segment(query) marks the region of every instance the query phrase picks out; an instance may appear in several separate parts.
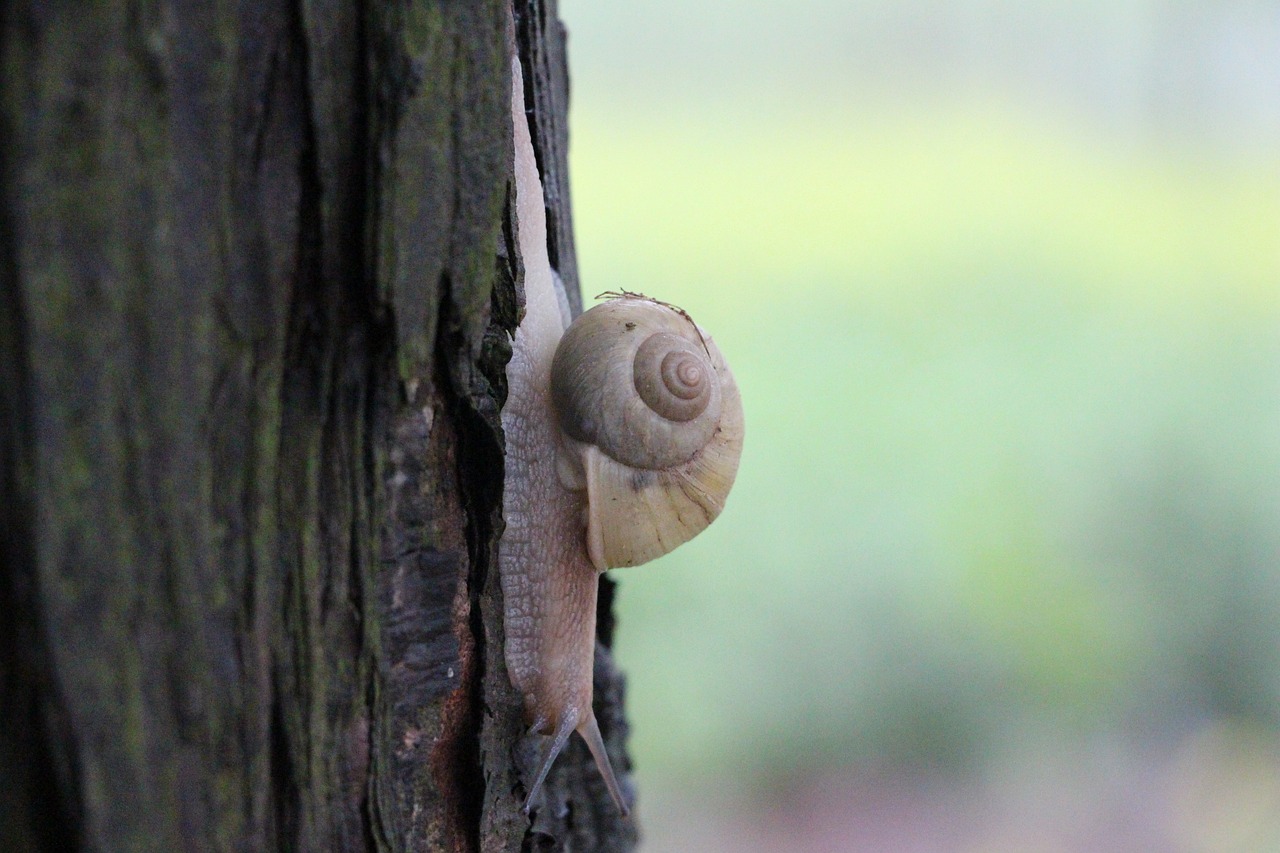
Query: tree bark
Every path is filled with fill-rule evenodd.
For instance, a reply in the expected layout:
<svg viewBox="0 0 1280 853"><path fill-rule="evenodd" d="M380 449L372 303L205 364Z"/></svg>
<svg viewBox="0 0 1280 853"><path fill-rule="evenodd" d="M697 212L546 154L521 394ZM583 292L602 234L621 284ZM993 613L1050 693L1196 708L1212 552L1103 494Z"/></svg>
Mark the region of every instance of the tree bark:
<svg viewBox="0 0 1280 853"><path fill-rule="evenodd" d="M519 810L531 745L503 662L501 594L495 559L501 531L503 370L517 316L519 271L511 219L510 50L520 53L548 207L550 256L572 294L578 293L567 180L565 37L552 0L460 4L434 0L263 0L252 2L10 0L0 8L0 681L0 832L5 850L630 850L635 826L619 818L580 743L559 761L533 825ZM597 660L597 711L616 769L625 770L622 684L603 646ZM603 583L599 635L609 644L611 587Z"/></svg>

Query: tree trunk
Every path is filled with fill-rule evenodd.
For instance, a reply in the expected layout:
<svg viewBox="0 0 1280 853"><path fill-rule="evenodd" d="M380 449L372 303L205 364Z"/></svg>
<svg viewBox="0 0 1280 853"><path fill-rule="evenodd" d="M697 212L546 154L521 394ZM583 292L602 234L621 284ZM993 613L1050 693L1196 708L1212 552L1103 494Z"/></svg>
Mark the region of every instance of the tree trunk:
<svg viewBox="0 0 1280 853"><path fill-rule="evenodd" d="M518 268L510 212L509 52L521 55L547 197L550 256L572 294L578 292L567 188L564 35L552 0L459 4L433 0L259 0L251 2L8 0L0 9L0 689L0 848L21 851L631 849L635 826L619 818L580 743L556 765L546 807L530 821L519 811L530 745L503 661L501 593L494 556L501 530L503 370L516 318ZM617 769L624 770L621 682L602 647L597 661L597 712ZM607 646L613 627L605 588L599 634Z"/></svg>

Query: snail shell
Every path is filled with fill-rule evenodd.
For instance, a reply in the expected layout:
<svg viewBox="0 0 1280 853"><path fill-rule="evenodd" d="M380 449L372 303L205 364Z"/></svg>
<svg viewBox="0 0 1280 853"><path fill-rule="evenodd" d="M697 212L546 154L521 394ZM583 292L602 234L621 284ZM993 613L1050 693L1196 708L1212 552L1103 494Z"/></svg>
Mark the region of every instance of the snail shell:
<svg viewBox="0 0 1280 853"><path fill-rule="evenodd" d="M561 479L567 487L587 490L587 553L597 569L636 565L661 556L699 533L718 516L736 475L743 439L743 411L736 383L713 340L682 312L645 297L629 294L586 311L568 327L556 351L551 368L552 402L565 440Z"/></svg>

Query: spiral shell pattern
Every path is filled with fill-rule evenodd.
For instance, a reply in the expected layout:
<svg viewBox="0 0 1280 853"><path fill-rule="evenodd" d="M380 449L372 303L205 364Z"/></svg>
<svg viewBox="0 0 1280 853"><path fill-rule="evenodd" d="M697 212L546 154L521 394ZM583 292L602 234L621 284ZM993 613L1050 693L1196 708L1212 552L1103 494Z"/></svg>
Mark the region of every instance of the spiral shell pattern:
<svg viewBox="0 0 1280 853"><path fill-rule="evenodd" d="M588 552L598 568L639 564L667 552L700 532L719 514L736 473L743 435L741 401L733 377L713 341L684 314L646 298L626 297L598 305L575 320L566 331L553 360L551 382L553 406L588 493L587 526Z"/></svg>
<svg viewBox="0 0 1280 853"><path fill-rule="evenodd" d="M638 349L633 364L633 380L637 392L650 409L672 422L689 422L704 412L711 398L713 384L708 356L690 350L685 340L668 333L656 333L644 340Z"/></svg>

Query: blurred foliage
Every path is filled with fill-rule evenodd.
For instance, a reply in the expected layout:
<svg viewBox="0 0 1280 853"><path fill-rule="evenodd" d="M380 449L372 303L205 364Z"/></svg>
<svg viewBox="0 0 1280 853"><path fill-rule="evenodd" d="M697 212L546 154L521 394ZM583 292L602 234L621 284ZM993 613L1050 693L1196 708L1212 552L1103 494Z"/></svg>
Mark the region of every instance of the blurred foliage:
<svg viewBox="0 0 1280 853"><path fill-rule="evenodd" d="M634 756L642 779L766 779L852 764L974 771L1017 749L1109 731L1138 742L1159 741L1216 718L1246 721L1274 737L1280 726L1280 160L1268 148L1122 131L1051 102L984 88L841 93L817 86L782 97L757 97L758 67L706 97L705 85L639 96L650 66L635 66L623 91L600 46L582 46L605 13L566 3L574 81L571 158L575 222L587 296L606 289L637 289L680 304L715 335L742 387L749 431L738 482L722 518L698 539L653 565L613 574L620 583L618 652L629 677ZM825 45L838 7L819 3L827 17L809 22ZM648 49L658 81L670 54ZM668 3L628 13L634 18L671 13ZM854 4L856 15L884 4Z"/></svg>

